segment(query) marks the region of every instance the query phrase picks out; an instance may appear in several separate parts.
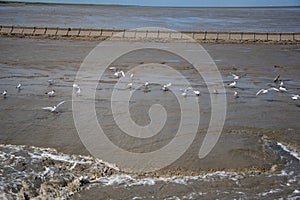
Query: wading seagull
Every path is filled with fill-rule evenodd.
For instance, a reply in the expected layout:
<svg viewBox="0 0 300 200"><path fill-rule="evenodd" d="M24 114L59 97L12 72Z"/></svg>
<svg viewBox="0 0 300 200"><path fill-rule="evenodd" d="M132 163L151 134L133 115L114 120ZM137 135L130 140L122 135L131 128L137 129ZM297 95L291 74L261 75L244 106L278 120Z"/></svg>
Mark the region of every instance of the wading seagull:
<svg viewBox="0 0 300 200"><path fill-rule="evenodd" d="M200 96L200 91L196 90L193 90L193 91L196 96Z"/></svg>
<svg viewBox="0 0 300 200"><path fill-rule="evenodd" d="M48 94L49 97L54 97L55 95L55 90L51 90L53 91L47 92L44 94Z"/></svg>
<svg viewBox="0 0 300 200"><path fill-rule="evenodd" d="M238 91L234 91L234 96L235 98L239 98L239 96L237 92Z"/></svg>
<svg viewBox="0 0 300 200"><path fill-rule="evenodd" d="M7 90L5 90L0 94L5 98L6 98L7 92Z"/></svg>
<svg viewBox="0 0 300 200"><path fill-rule="evenodd" d="M45 110L49 110L51 112L56 112L56 109L61 105L66 102L64 101L63 101L59 103L55 106L51 107L44 107L41 109Z"/></svg>
<svg viewBox="0 0 300 200"><path fill-rule="evenodd" d="M280 75L277 75L274 79L274 80L272 81L277 82L280 77Z"/></svg>
<svg viewBox="0 0 300 200"><path fill-rule="evenodd" d="M20 83L15 87L19 90L21 90L21 84Z"/></svg>
<svg viewBox="0 0 300 200"><path fill-rule="evenodd" d="M47 81L49 84L49 85L53 85L55 82L55 80L51 79Z"/></svg>
<svg viewBox="0 0 300 200"><path fill-rule="evenodd" d="M117 68L115 67L110 67L109 70L113 71L117 71Z"/></svg>
<svg viewBox="0 0 300 200"><path fill-rule="evenodd" d="M184 97L188 96L187 95L188 90L192 89L190 88L192 87L189 87L185 89L180 89L181 93L182 91L181 95Z"/></svg>
<svg viewBox="0 0 300 200"><path fill-rule="evenodd" d="M79 94L80 96L81 90L78 84L74 83L73 86L74 90L75 88L75 93L78 97Z"/></svg>
<svg viewBox="0 0 300 200"><path fill-rule="evenodd" d="M129 83L127 84L129 85L127 85L129 89L132 89L133 83L131 82Z"/></svg>
<svg viewBox="0 0 300 200"><path fill-rule="evenodd" d="M230 87L235 87L237 83L235 80L234 82L233 82L227 85Z"/></svg>
<svg viewBox="0 0 300 200"><path fill-rule="evenodd" d="M232 73L230 74L232 75L234 80L238 80L239 78L239 76Z"/></svg>
<svg viewBox="0 0 300 200"><path fill-rule="evenodd" d="M168 91L170 86L173 84L171 83L170 83L163 85L162 88L163 91Z"/></svg>
<svg viewBox="0 0 300 200"><path fill-rule="evenodd" d="M120 78L121 76L125 77L125 75L124 71L117 71L114 73L115 77Z"/></svg>
<svg viewBox="0 0 300 200"><path fill-rule="evenodd" d="M294 100L298 100L300 97L299 95L292 94L292 97L290 97Z"/></svg>
<svg viewBox="0 0 300 200"><path fill-rule="evenodd" d="M218 94L218 91L215 89L214 88L213 94Z"/></svg>
<svg viewBox="0 0 300 200"><path fill-rule="evenodd" d="M273 88L266 89L262 89L257 92L256 95L257 96L262 93L263 94L264 94L272 90L278 92L279 92L279 89L272 87Z"/></svg>

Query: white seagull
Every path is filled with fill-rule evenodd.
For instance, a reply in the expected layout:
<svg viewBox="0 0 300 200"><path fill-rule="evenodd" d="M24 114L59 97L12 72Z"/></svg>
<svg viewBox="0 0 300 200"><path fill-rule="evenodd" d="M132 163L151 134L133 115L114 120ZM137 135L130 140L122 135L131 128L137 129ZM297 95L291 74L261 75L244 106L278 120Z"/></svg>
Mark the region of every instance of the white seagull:
<svg viewBox="0 0 300 200"><path fill-rule="evenodd" d="M15 87L19 90L21 90L21 84L20 83Z"/></svg>
<svg viewBox="0 0 300 200"><path fill-rule="evenodd" d="M227 85L230 87L235 87L237 83L235 80L234 82L233 82Z"/></svg>
<svg viewBox="0 0 300 200"><path fill-rule="evenodd" d="M170 83L163 85L162 88L163 91L168 91L170 86L173 84L171 83Z"/></svg>
<svg viewBox="0 0 300 200"><path fill-rule="evenodd" d="M281 86L280 85L279 90L282 92L286 92L287 90L285 87Z"/></svg>
<svg viewBox="0 0 300 200"><path fill-rule="evenodd" d="M281 80L279 85L282 86L284 85L283 80L282 82Z"/></svg>
<svg viewBox="0 0 300 200"><path fill-rule="evenodd" d="M44 107L41 109L45 110L49 110L51 112L56 112L56 109L61 105L66 102L64 101L63 101L59 103L55 106L51 107Z"/></svg>
<svg viewBox="0 0 300 200"><path fill-rule="evenodd" d="M148 89L149 87L149 82L146 82L144 85L145 89Z"/></svg>
<svg viewBox="0 0 300 200"><path fill-rule="evenodd" d="M80 96L81 90L78 84L74 83L73 86L74 89L76 90L75 93L78 97L79 94Z"/></svg>
<svg viewBox="0 0 300 200"><path fill-rule="evenodd" d="M0 94L5 98L6 98L7 92L7 90L5 90Z"/></svg>
<svg viewBox="0 0 300 200"><path fill-rule="evenodd" d="M234 80L238 80L239 78L239 76L232 73L230 74L232 75Z"/></svg>
<svg viewBox="0 0 300 200"><path fill-rule="evenodd" d="M109 70L113 71L117 71L117 68L115 67L110 67Z"/></svg>
<svg viewBox="0 0 300 200"><path fill-rule="evenodd" d="M272 90L279 92L279 89L278 89L274 87L267 89L262 89L257 92L256 95L257 96L262 93L263 94L264 94Z"/></svg>
<svg viewBox="0 0 300 200"><path fill-rule="evenodd" d="M117 71L114 73L115 77L120 78L121 76L125 77L125 75L124 71L120 70L122 71Z"/></svg>
<svg viewBox="0 0 300 200"><path fill-rule="evenodd" d="M294 100L298 100L300 97L299 95L292 94L292 97L290 97Z"/></svg>
<svg viewBox="0 0 300 200"><path fill-rule="evenodd" d="M51 90L53 91L47 92L44 94L48 94L49 97L54 97L55 95L55 90Z"/></svg>
<svg viewBox="0 0 300 200"><path fill-rule="evenodd" d="M131 82L129 83L127 84L129 85L127 85L129 89L131 89L133 85L133 83Z"/></svg>
<svg viewBox="0 0 300 200"><path fill-rule="evenodd" d="M49 85L53 85L55 82L55 80L51 79L48 80Z"/></svg>
<svg viewBox="0 0 300 200"><path fill-rule="evenodd" d="M234 96L235 98L239 98L239 96L237 92L238 91L234 91Z"/></svg>
<svg viewBox="0 0 300 200"><path fill-rule="evenodd" d="M196 96L200 96L200 91L196 90L193 90L193 91Z"/></svg>

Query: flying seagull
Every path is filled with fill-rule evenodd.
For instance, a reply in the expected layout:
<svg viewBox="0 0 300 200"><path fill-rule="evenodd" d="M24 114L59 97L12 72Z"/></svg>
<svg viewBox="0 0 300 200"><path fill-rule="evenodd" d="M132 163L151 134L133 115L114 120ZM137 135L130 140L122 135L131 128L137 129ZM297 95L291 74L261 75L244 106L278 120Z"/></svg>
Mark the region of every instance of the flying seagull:
<svg viewBox="0 0 300 200"><path fill-rule="evenodd" d="M262 89L257 92L256 95L257 96L262 93L263 94L264 94L272 90L275 91L279 92L279 89L278 89L274 87L267 89Z"/></svg>
<svg viewBox="0 0 300 200"><path fill-rule="evenodd" d="M64 101L63 101L59 103L55 106L51 107L44 107L41 109L45 110L49 110L51 112L56 112L56 109L64 103L66 102Z"/></svg>

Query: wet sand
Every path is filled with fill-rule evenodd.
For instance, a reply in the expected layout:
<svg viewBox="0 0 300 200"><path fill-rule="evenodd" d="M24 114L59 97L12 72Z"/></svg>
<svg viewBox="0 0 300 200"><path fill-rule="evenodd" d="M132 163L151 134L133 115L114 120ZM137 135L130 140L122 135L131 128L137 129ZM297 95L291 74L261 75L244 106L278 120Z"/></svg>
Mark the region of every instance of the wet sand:
<svg viewBox="0 0 300 200"><path fill-rule="evenodd" d="M281 166L282 162L279 155L267 148L263 138L268 137L271 142L281 142L299 152L300 147L299 116L300 102L291 100L288 94L293 93L299 94L300 90L299 74L300 52L300 45L203 44L216 63L226 84L232 81L230 72L235 73L241 76L237 90L241 96L237 99L233 97L233 89L226 87L227 97L227 115L224 129L218 143L210 154L205 159L199 160L197 155L206 130L210 114L209 97L207 89L200 76L196 76L192 68L182 61L175 62L171 56L168 60L163 60L156 54L145 54L146 56L135 56L136 60L119 60L115 65L127 69L142 62L163 62L181 71L202 94L199 98L199 104L202 109L200 125L196 138L191 146L183 156L170 166L148 176L198 175L204 173L222 170L240 172L254 171L267 172L275 165ZM73 121L71 101L64 104L58 114L52 114L41 109L45 106L54 105L62 100L72 101L72 85L77 71L82 61L99 42L93 41L40 40L9 38L0 38L0 63L1 67L0 90L8 89L8 98L0 98L0 114L1 124L0 144L28 145L54 148L61 152L69 154L90 155L80 140ZM121 146L131 140L122 136L120 130L114 126L108 110L110 103L109 99L115 79L109 72L102 77L107 81L99 85L99 96L104 98L96 103L97 114L109 137ZM163 95L158 86L153 86L148 94L138 90L133 98L136 103L132 107L132 117L138 124L146 124L149 120L144 113L148 111L150 105L158 101L164 105L173 100L171 94ZM260 89L274 85L273 78L279 73L290 93L274 93L256 97L256 92ZM81 197L92 199L99 191L104 192L102 198L119 198L108 188L104 189L95 187L90 191L83 191ZM177 105L175 101L168 109L173 120L165 131L169 133L177 129L178 115ZM166 144L172 135L160 134L146 149L150 151ZM55 89L57 95L51 99L43 93ZM121 194L133 198L135 188L129 192L120 190ZM57 82L52 86L48 86L47 80L53 78ZM20 82L24 88L19 92L15 87ZM248 180L244 185L250 188L255 184ZM149 196L154 190L149 187L144 194ZM138 151L145 148L137 146L130 150ZM216 188L223 187L221 182L217 182ZM175 185L169 192L179 188ZM148 101L150 94L153 101ZM155 186L155 191L160 186ZM140 192L144 189L136 189Z"/></svg>

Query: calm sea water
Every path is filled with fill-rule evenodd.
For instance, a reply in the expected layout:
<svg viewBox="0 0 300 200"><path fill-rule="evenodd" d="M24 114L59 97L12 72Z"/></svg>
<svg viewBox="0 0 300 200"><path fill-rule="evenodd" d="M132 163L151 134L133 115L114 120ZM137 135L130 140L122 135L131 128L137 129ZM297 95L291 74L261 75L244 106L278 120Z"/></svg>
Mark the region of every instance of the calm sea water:
<svg viewBox="0 0 300 200"><path fill-rule="evenodd" d="M128 29L146 27L159 27L177 30L194 30L217 31L243 31L252 32L250 31L262 32L266 31L271 32L300 32L300 7L272 8L199 8L159 7L120 6L65 5L40 5L2 4L0 7L0 25L46 26L59 27L109 28Z"/></svg>

